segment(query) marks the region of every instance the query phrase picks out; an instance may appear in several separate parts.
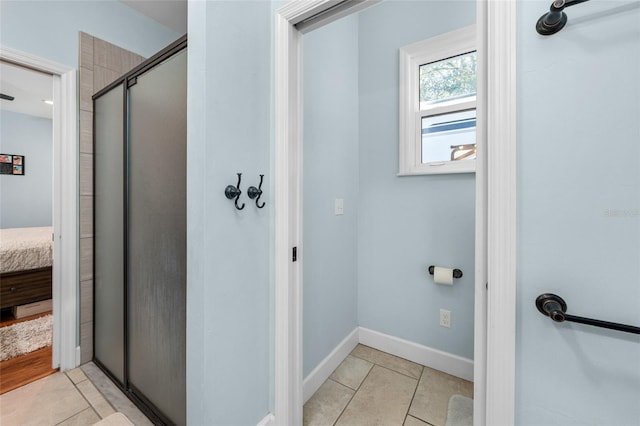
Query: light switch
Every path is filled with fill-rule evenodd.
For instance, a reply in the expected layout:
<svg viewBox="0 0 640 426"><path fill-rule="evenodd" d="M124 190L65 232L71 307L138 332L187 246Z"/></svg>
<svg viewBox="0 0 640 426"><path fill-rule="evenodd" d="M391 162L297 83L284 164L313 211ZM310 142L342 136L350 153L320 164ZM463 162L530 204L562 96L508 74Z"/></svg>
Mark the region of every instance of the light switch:
<svg viewBox="0 0 640 426"><path fill-rule="evenodd" d="M343 215L344 213L344 199L340 198L336 198L338 199L335 199L335 207L334 209L335 215Z"/></svg>

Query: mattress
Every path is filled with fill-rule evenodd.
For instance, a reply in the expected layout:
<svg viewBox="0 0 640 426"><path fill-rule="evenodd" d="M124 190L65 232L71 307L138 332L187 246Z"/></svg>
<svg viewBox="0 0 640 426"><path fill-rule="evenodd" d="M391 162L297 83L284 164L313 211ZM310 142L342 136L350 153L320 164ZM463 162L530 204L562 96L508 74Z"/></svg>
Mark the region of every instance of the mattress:
<svg viewBox="0 0 640 426"><path fill-rule="evenodd" d="M47 267L52 266L53 254L52 231L52 227L34 227L30 228L20 228L0 229L0 273L12 272Z"/></svg>

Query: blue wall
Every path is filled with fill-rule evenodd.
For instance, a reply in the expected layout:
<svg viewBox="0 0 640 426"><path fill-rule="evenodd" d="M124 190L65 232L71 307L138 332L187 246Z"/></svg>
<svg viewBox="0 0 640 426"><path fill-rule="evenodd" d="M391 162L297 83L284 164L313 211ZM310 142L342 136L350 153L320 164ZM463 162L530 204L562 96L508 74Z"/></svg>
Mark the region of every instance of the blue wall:
<svg viewBox="0 0 640 426"><path fill-rule="evenodd" d="M303 227L304 270L303 287L303 342L304 346L303 373L305 377L357 326L357 273L358 161L358 17L353 15L311 32L304 36L303 87L304 113L303 158ZM334 215L335 198L344 198L344 215Z"/></svg>
<svg viewBox="0 0 640 426"><path fill-rule="evenodd" d="M51 226L52 222L53 153L52 130L52 120L8 111L0 111L0 153L16 154L25 156L25 176L0 175L0 228L14 228L44 226Z"/></svg>
<svg viewBox="0 0 640 426"><path fill-rule="evenodd" d="M158 23L116 0L42 1L2 0L0 4L0 42L3 46L12 48L74 67L78 65L78 31L82 31L144 56L149 57L176 39L181 35Z"/></svg>
<svg viewBox="0 0 640 426"><path fill-rule="evenodd" d="M398 177L398 49L402 46L475 23L475 1L402 1L383 3L362 12L359 25L360 53L359 67L360 71L360 134L358 244L358 313L361 326L464 357L473 358L473 333L475 206L475 174L465 174ZM431 264L459 268L465 273L452 287L435 285L426 268ZM452 325L450 329L439 326L439 308L452 310Z"/></svg>
<svg viewBox="0 0 640 426"><path fill-rule="evenodd" d="M260 172L266 174L264 188L270 187L273 176L269 166L271 125L271 3L266 1L189 2L188 135L188 210L187 355L187 422L196 425L256 425L269 411L272 362L270 331L270 232L273 193L267 189L263 197L266 207L260 210L245 196L248 186L258 184ZM240 212L224 195L224 188L230 184L236 185L236 172L243 172L242 191L246 207Z"/></svg>
<svg viewBox="0 0 640 426"><path fill-rule="evenodd" d="M398 2L383 3L304 35L304 370L305 377L358 325L468 358L473 358L474 244L475 222L475 180L473 174L408 177L398 177L398 49L405 45L475 23L475 2ZM436 285L426 271L430 264L461 268L466 273L453 287ZM439 308L452 310L452 329L439 327ZM345 216L334 216L334 198L345 198Z"/></svg>
<svg viewBox="0 0 640 426"><path fill-rule="evenodd" d="M640 323L640 103L640 5L636 2L589 2L570 9L568 27L550 37L539 36L534 29L535 21L549 8L548 1L518 1L517 41L518 109L518 215L516 415L518 425L614 425L627 426L640 424L640 337L571 323L556 325L538 313L534 305L535 298L544 291L557 293L567 300L569 313L636 325Z"/></svg>

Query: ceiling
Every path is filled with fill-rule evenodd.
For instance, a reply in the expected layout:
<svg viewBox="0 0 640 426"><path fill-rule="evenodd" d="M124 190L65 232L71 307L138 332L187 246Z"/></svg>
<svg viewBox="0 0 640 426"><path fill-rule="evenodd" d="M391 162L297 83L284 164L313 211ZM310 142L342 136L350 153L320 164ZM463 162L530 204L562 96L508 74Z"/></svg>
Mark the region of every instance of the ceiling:
<svg viewBox="0 0 640 426"><path fill-rule="evenodd" d="M8 63L0 61L0 92L15 97L14 101L0 100L0 110L11 111L39 117L52 118L52 106L44 103L43 100L52 100L53 83L51 75L35 71ZM119 0L124 4L145 15L159 23L181 34L185 34L187 30L187 0Z"/></svg>
<svg viewBox="0 0 640 426"><path fill-rule="evenodd" d="M161 24L181 34L187 33L187 0L120 0L121 2Z"/></svg>
<svg viewBox="0 0 640 426"><path fill-rule="evenodd" d="M49 74L39 72L2 61L0 61L0 93L15 97L14 101L0 100L0 110L16 112L29 115L47 118L52 118L52 106L43 102L45 100L52 100L53 92L53 77Z"/></svg>

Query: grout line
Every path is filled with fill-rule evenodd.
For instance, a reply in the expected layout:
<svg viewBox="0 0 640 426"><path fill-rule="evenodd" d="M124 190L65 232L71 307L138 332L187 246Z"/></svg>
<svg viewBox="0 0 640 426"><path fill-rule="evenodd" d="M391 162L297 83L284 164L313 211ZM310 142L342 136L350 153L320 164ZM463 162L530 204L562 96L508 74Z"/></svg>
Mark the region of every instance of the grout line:
<svg viewBox="0 0 640 426"><path fill-rule="evenodd" d="M335 426L342 416L359 391L362 386L369 376L373 368L376 364L372 363L373 364L372 366L367 373L367 374L361 382L357 389L352 396L348 402L342 410L336 420L333 424L333 426Z"/></svg>
<svg viewBox="0 0 640 426"><path fill-rule="evenodd" d="M369 362L371 365L365 376L360 382L356 388L354 388L350 386L335 379L330 378L336 370L337 371L340 367L340 366L335 369L332 373L327 380L331 380L348 388L356 392L357 392L364 381L369 374L370 372L376 364Z"/></svg>
<svg viewBox="0 0 640 426"><path fill-rule="evenodd" d="M115 412L119 412L113 405L92 381L85 375L88 379L77 383L83 383L88 380L89 382L99 394ZM88 403L89 405L97 415L100 420L104 418L98 413L96 408L88 399L84 394L70 378L69 378L73 384L76 389Z"/></svg>
<svg viewBox="0 0 640 426"><path fill-rule="evenodd" d="M364 345L358 344L364 346L388 356L393 357L412 364L422 367L420 378L423 370L426 366L392 354ZM351 353L349 355L354 357L368 362L398 373L410 378L417 379L405 373L404 373L371 361L371 360L360 357Z"/></svg>
<svg viewBox="0 0 640 426"><path fill-rule="evenodd" d="M406 423L406 419L409 417L416 419L416 420L426 424L429 426L434 426L433 424L425 421L415 416L407 414L406 418L405 416L405 421Z"/></svg>
<svg viewBox="0 0 640 426"><path fill-rule="evenodd" d="M407 413L407 415L412 417L420 421L425 423L430 426L433 426L433 424L415 414L413 415ZM424 374L425 369L429 367L424 367L419 381L418 382L418 387L420 383ZM411 405L413 404L413 401L417 392L417 386L413 396L409 409L410 412ZM446 419L446 414L445 417Z"/></svg>
<svg viewBox="0 0 640 426"><path fill-rule="evenodd" d="M90 406L78 412L63 420L55 425L56 426L60 425L74 417L83 412L90 409L91 410L95 413L98 418L101 419L101 418L94 408L93 408L90 403L89 405Z"/></svg>
<svg viewBox="0 0 640 426"><path fill-rule="evenodd" d="M357 391L344 384L333 379L329 378L325 381L330 381L335 383L349 390L355 391L354 392L354 393Z"/></svg>
<svg viewBox="0 0 640 426"><path fill-rule="evenodd" d="M416 378L407 374L400 372L388 367L382 365L376 364L374 364L380 367L388 370L393 372L404 376L413 380L415 380L419 381L422 375L422 371L424 371L424 366L421 367L423 367L419 378Z"/></svg>
<svg viewBox="0 0 640 426"><path fill-rule="evenodd" d="M102 419L102 418L94 407L88 399L76 385L73 381L71 381L73 384L76 390L88 404L91 409L97 414L98 418Z"/></svg>
<svg viewBox="0 0 640 426"><path fill-rule="evenodd" d="M407 412L405 416L405 423L406 421L406 417L409 416L409 413L413 404L417 391L418 388L422 379L425 368L423 367L419 378L416 384L416 386L409 405L407 409Z"/></svg>
<svg viewBox="0 0 640 426"><path fill-rule="evenodd" d="M93 407L92 405L76 385L73 381L66 373L67 372L62 372L62 373L67 380L71 383L74 388L87 403L88 407L84 408L58 423L55 425L58 425L83 412L90 408L95 412L99 419L100 418L101 418Z"/></svg>
<svg viewBox="0 0 640 426"><path fill-rule="evenodd" d="M433 424L428 422L417 416L408 414L416 397L418 386L423 378L426 366L406 360L406 361L420 366L421 368L420 376L417 378L410 376L404 373L374 362L368 359L362 358L351 353L348 355L367 362L373 365L355 390L351 387L329 377L327 381L329 380L346 388L354 391L354 392L350 399L344 407L335 421L332 425L335 426L344 414L346 410L354 399L364 383L370 375L374 367L377 366L387 370L391 372L396 373L416 381L416 385L411 400L404 418L403 425L407 418L411 417L428 425L433 426ZM405 360L406 359L384 352L378 351L399 359ZM333 374L339 367L332 372ZM377 349L373 348L372 349L377 351Z"/></svg>

